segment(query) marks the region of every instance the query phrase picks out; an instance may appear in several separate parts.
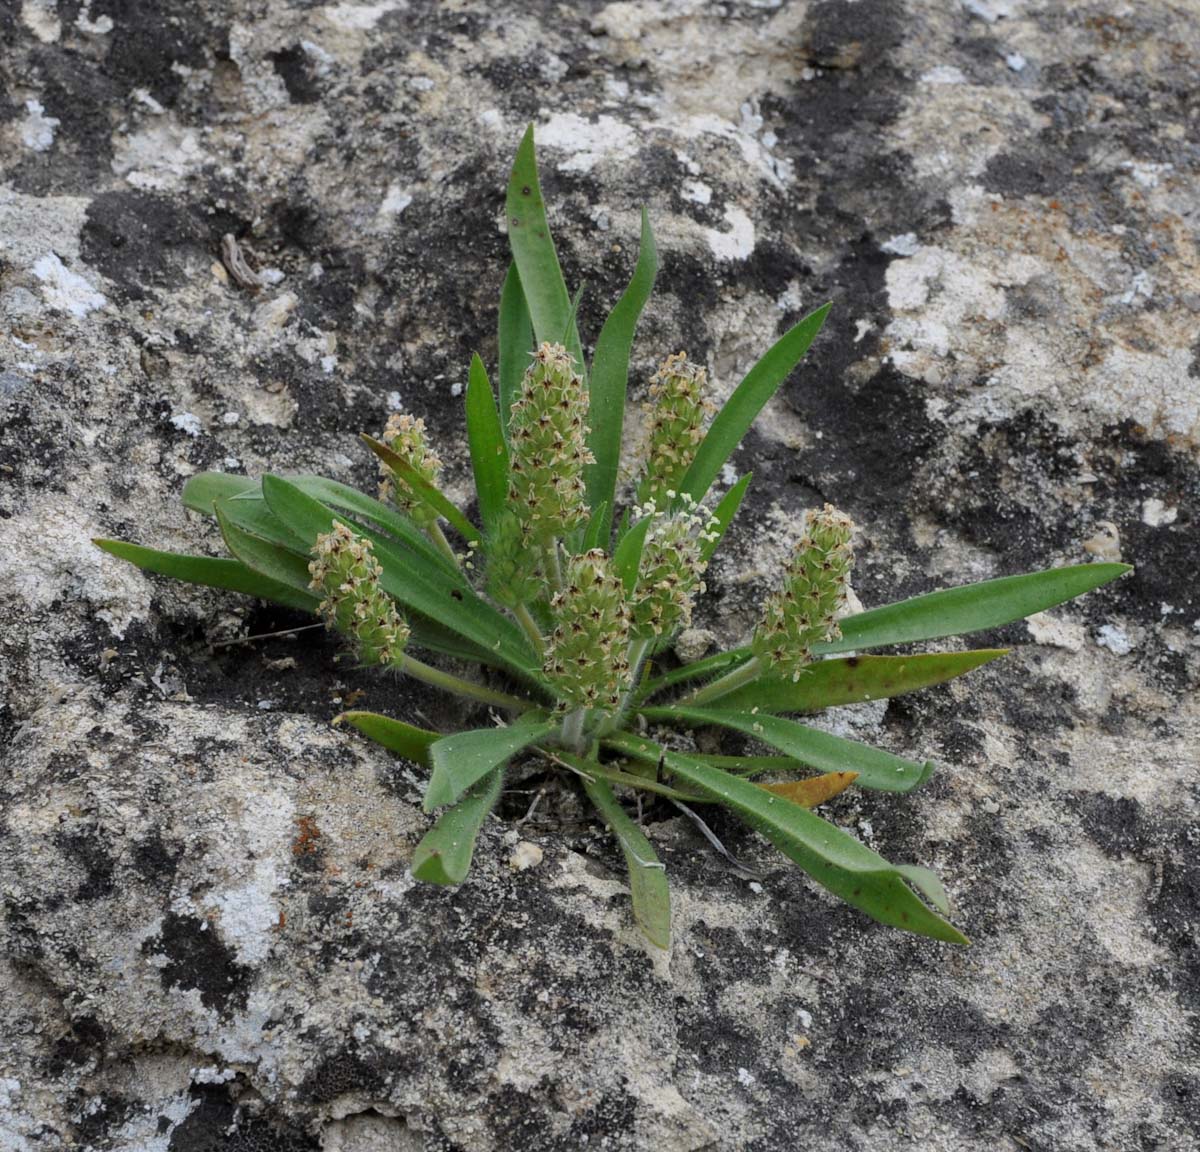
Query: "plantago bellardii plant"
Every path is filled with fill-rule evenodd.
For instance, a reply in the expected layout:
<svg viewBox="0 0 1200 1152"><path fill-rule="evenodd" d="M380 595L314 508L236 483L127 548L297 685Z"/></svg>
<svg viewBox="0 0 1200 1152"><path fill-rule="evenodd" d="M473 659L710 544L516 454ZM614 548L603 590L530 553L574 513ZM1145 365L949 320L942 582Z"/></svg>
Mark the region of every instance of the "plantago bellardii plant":
<svg viewBox="0 0 1200 1152"><path fill-rule="evenodd" d="M809 513L791 558L747 645L673 669L652 664L699 609L705 568L747 491L747 474L717 501L711 487L755 418L805 353L829 311L823 306L780 337L716 412L706 396L705 371L680 352L666 357L650 383L649 427L634 472L635 500L617 517L618 476L631 344L658 267L653 236L645 213L634 275L600 332L588 365L548 227L529 129L517 152L505 203L513 261L502 291L497 392L477 355L470 366L465 408L480 522L473 522L438 489L441 465L422 420L396 413L378 439L366 437L384 474L378 499L319 476L196 475L184 486L184 504L216 518L232 558L173 555L121 541L96 541L107 551L152 572L241 592L313 612L341 634L363 664L388 667L492 708L497 725L443 735L376 713L346 712L340 719L429 770L425 807L441 813L416 850L411 869L419 880L454 884L466 877L479 830L502 791L506 769L518 756L538 755L571 771L618 839L629 868L634 916L653 944L669 943L669 901L664 867L618 797L638 789L682 802L723 804L829 890L882 923L960 944L940 881L922 867L892 864L810 809L848 786L904 793L923 783L933 768L805 725L790 717L914 690L964 674L1002 654L991 649L896 656L845 655L994 628L1078 596L1128 571L1122 564L1078 565L947 589L849 616L843 614L853 563L850 519L830 506ZM748 735L778 755L717 756L672 750L670 727L711 726ZM483 674L470 680L413 654L473 664ZM461 539L457 552L442 523ZM756 783L767 772L787 779Z"/></svg>

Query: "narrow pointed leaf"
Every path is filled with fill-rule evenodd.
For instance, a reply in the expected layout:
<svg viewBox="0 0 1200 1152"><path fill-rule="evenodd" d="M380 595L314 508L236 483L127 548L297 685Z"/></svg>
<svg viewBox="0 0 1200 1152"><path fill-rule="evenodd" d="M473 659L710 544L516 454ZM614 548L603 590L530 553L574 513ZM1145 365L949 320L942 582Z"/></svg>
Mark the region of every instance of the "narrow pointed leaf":
<svg viewBox="0 0 1200 1152"><path fill-rule="evenodd" d="M94 539L93 543L107 553L133 564L141 570L195 584L238 592L308 612L315 612L319 603L318 598L255 572L236 559L218 558L172 553L144 547L124 541L108 539Z"/></svg>
<svg viewBox="0 0 1200 1152"><path fill-rule="evenodd" d="M480 516L487 531L493 527L504 508L508 481L508 455L491 386L482 360L476 354L472 359L466 396L466 417L468 438Z"/></svg>
<svg viewBox="0 0 1200 1152"><path fill-rule="evenodd" d="M609 504L603 504L597 508L593 509L593 513L586 526L582 535L580 552L584 552L596 548L600 548L607 552L611 525L611 509Z"/></svg>
<svg viewBox="0 0 1200 1152"><path fill-rule="evenodd" d="M833 798L845 791L857 779L857 773L848 771L840 771L796 781L769 783L760 783L758 787L806 808L812 808Z"/></svg>
<svg viewBox="0 0 1200 1152"><path fill-rule="evenodd" d="M965 634L1011 623L1086 593L1132 570L1131 566L1118 563L1097 563L1065 567L945 589L860 613L841 620L842 635L838 640L813 647L816 653L832 653L872 648Z"/></svg>
<svg viewBox="0 0 1200 1152"><path fill-rule="evenodd" d="M716 522L713 531L714 539L705 539L701 546L701 555L706 564L715 553L738 510L749 486L753 473L746 473L734 484L720 501L714 511L713 517Z"/></svg>
<svg viewBox="0 0 1200 1152"><path fill-rule="evenodd" d="M670 948L670 897L666 874L650 842L617 801L609 784L598 777L584 780L584 790L620 844L629 874L631 896L635 920L650 943L662 949Z"/></svg>
<svg viewBox="0 0 1200 1152"><path fill-rule="evenodd" d="M728 711L721 709L668 707L642 709L641 713L650 721L682 721L692 724L710 724L741 732L773 747L819 771L853 771L859 774L855 784L869 789L896 792L908 792L923 783L933 771L932 762L918 764L865 744L843 738L776 716L746 711Z"/></svg>
<svg viewBox="0 0 1200 1152"><path fill-rule="evenodd" d="M522 378L529 365L534 346L534 334L516 263L511 262L502 289L499 314L499 414L506 445L509 440L509 425L512 406L518 398Z"/></svg>
<svg viewBox="0 0 1200 1152"><path fill-rule="evenodd" d="M918 897L908 883L915 883L928 895L931 886L924 870L915 873L910 867L898 868L836 826L804 808L765 792L757 785L731 775L691 757L670 751L631 735L624 739L631 754L659 760L674 776L709 794L770 840L784 854L829 891L880 922L941 941L963 944L969 943L964 935Z"/></svg>
<svg viewBox="0 0 1200 1152"><path fill-rule="evenodd" d="M227 548L239 561L260 574L303 593L314 595L307 561L296 553L246 532L231 521L224 509L227 501L218 501L215 506L218 523Z"/></svg>
<svg viewBox="0 0 1200 1152"><path fill-rule="evenodd" d="M804 669L798 680L763 678L718 698L723 710L746 710L754 708L766 713L813 713L828 708L869 700L889 698L956 678L1006 654L1007 649L985 649L960 652L922 654L907 656L868 656L821 660Z"/></svg>
<svg viewBox="0 0 1200 1152"><path fill-rule="evenodd" d="M465 793L461 799L442 813L417 846L410 867L413 877L421 881L442 885L460 884L468 874L478 834L501 794L504 776L503 768L495 768Z"/></svg>
<svg viewBox="0 0 1200 1152"><path fill-rule="evenodd" d="M470 730L443 737L430 747L432 774L424 799L425 811L431 811L440 806L453 803L467 790L491 770L507 762L511 757L548 734L556 725L543 714L527 713L507 727Z"/></svg>
<svg viewBox="0 0 1200 1152"><path fill-rule="evenodd" d="M420 728L390 717L366 711L350 711L339 714L332 722L336 725L344 723L349 724L380 745L422 766L430 767L429 748L442 737L440 733Z"/></svg>
<svg viewBox="0 0 1200 1152"><path fill-rule="evenodd" d="M624 535L614 552L613 561L614 572L622 579L627 593L632 593L636 587L646 536L652 522L651 517L645 517L637 523Z"/></svg>
<svg viewBox="0 0 1200 1152"><path fill-rule="evenodd" d="M259 483L256 478L224 473L206 472L193 475L185 483L182 494L182 501L185 507L211 517L215 516L213 506L215 501L226 499L248 491L258 491Z"/></svg>
<svg viewBox="0 0 1200 1152"><path fill-rule="evenodd" d="M601 536L608 537L619 468L630 353L638 320L652 290L657 271L657 252L648 214L643 207L639 255L631 281L608 317L598 338L593 358L589 389L589 424L591 429L588 444L596 461L584 470L588 504L601 521Z"/></svg>
<svg viewBox="0 0 1200 1152"><path fill-rule="evenodd" d="M468 543L477 543L481 537L479 531L444 494L421 475L411 464L396 453L388 446L363 433L362 438L377 456L403 479L416 497L433 509L457 530Z"/></svg>
<svg viewBox="0 0 1200 1152"><path fill-rule="evenodd" d="M722 467L739 445L758 414L779 388L804 355L820 330L831 306L826 304L806 317L781 337L747 374L715 417L682 483L682 490L698 502L702 501Z"/></svg>
<svg viewBox="0 0 1200 1152"><path fill-rule="evenodd" d="M530 124L520 144L511 173L506 196L506 211L509 241L537 342L559 341L564 331L569 332L565 347L576 360L580 376L587 377L577 328L571 321L571 302L551 236L539 181L534 149L534 129Z"/></svg>

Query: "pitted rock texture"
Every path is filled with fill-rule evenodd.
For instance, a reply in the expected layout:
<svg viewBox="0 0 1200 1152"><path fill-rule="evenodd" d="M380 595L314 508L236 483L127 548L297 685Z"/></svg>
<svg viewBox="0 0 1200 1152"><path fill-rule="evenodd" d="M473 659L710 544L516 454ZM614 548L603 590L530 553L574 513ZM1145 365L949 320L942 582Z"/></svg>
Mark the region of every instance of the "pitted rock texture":
<svg viewBox="0 0 1200 1152"><path fill-rule="evenodd" d="M1196 848L1200 736L1198 118L1200 11L1195 4L1061 4L1028 0L588 3L16 0L0 6L0 1007L0 1148L17 1150L385 1149L980 1150L1194 1149L1200 1146L1200 870ZM879 928L828 899L728 817L714 830L762 879L739 879L672 808L644 814L674 886L674 948L654 955L632 929L619 856L568 788L554 790L519 828L539 781L517 779L482 838L471 880L452 893L413 883L406 862L424 827L416 770L328 722L347 702L437 724L468 719L434 692L349 669L321 631L229 644L307 621L285 612L145 577L92 548L95 534L215 552L215 531L179 507L179 487L197 469L319 471L370 488L375 469L357 440L400 404L428 420L456 498L469 493L460 395L473 349L494 363L506 168L525 123L536 122L545 184L567 280L587 283L580 323L593 336L632 268L640 205L654 218L663 267L634 355L635 400L660 356L686 347L724 395L784 327L827 298L836 306L823 334L722 478L753 469L753 488L695 622L728 642L744 638L805 508L832 500L861 524L856 590L867 606L946 584L1099 557L1135 561L1137 573L1080 603L977 639L1018 649L964 682L857 710L851 729L886 748L943 765L925 790L901 800L848 792L827 813L889 857L938 869L973 947L957 951ZM238 286L221 262L221 237L232 233L265 283L257 293Z"/></svg>

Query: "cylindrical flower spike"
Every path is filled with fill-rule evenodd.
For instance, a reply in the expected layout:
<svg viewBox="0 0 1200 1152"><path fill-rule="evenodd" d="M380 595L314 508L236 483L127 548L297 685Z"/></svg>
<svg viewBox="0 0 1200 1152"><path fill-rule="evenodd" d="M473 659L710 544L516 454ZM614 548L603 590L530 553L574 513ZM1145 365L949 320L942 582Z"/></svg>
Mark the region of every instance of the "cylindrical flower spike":
<svg viewBox="0 0 1200 1152"><path fill-rule="evenodd" d="M381 438L382 442L414 468L417 473L431 484L437 484L442 465L441 460L432 452L427 443L424 420L405 413L398 413L390 416ZM415 496L411 487L405 477L396 473L384 462L380 461L381 480L379 487L379 498L385 502L390 500L418 524L424 527L437 521L437 512Z"/></svg>
<svg viewBox="0 0 1200 1152"><path fill-rule="evenodd" d="M755 633L752 644L754 654L770 674L798 679L804 667L813 661L811 646L840 637L837 615L845 601L853 559L850 543L853 527L849 518L827 504L822 511L809 511L806 515L806 531L796 547L785 574L782 588L767 598L762 619Z"/></svg>
<svg viewBox="0 0 1200 1152"><path fill-rule="evenodd" d="M686 495L681 497L683 508L670 514L656 513L651 505L634 511L636 515L654 516L644 542L638 579L632 599L632 633L635 639L645 640L673 634L690 624L694 598L705 589L701 578L706 567L702 552L702 543L716 526L708 513ZM677 496L672 489L664 493L670 502Z"/></svg>
<svg viewBox="0 0 1200 1152"><path fill-rule="evenodd" d="M689 362L686 353L682 352L667 357L651 379L647 409L650 414L643 469L636 492L639 504L650 504L665 511L670 499L666 493L678 491L705 434L704 423L713 406L705 399L706 373L704 367Z"/></svg>
<svg viewBox="0 0 1200 1152"><path fill-rule="evenodd" d="M540 572L541 557L538 549L529 538L521 521L512 509L505 509L493 527L486 544L486 569L487 591L496 601L510 608L531 603L541 596L544 585Z"/></svg>
<svg viewBox="0 0 1200 1152"><path fill-rule="evenodd" d="M355 533L342 522L334 522L331 532L318 536L309 567L312 589L323 596L319 610L328 627L339 631L353 642L364 665L392 664L401 658L410 634L409 627L381 586L382 569L372 553L372 541Z"/></svg>
<svg viewBox="0 0 1200 1152"><path fill-rule="evenodd" d="M609 558L602 550L596 549L568 558L564 567L564 587L551 600L555 626L550 638L544 668L561 700L570 708L583 708L606 712L617 710L632 681L628 655L631 621L623 583L611 568Z"/></svg>
<svg viewBox="0 0 1200 1152"><path fill-rule="evenodd" d="M570 355L562 345L542 343L523 379L519 397L512 406L509 425L511 449L508 501L530 540L540 546L583 525L590 513L585 501L584 467L595 461L587 446L588 393Z"/></svg>

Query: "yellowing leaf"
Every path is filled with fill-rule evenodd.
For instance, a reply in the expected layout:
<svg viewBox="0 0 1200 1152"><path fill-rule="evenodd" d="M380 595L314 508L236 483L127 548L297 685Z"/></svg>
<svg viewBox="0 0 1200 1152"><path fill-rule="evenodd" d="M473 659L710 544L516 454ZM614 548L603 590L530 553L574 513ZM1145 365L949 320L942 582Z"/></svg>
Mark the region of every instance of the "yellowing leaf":
<svg viewBox="0 0 1200 1152"><path fill-rule="evenodd" d="M838 771L823 774L819 776L795 781L776 783L758 784L765 790L806 808L812 808L835 797L847 789L857 777L858 773L850 771Z"/></svg>

